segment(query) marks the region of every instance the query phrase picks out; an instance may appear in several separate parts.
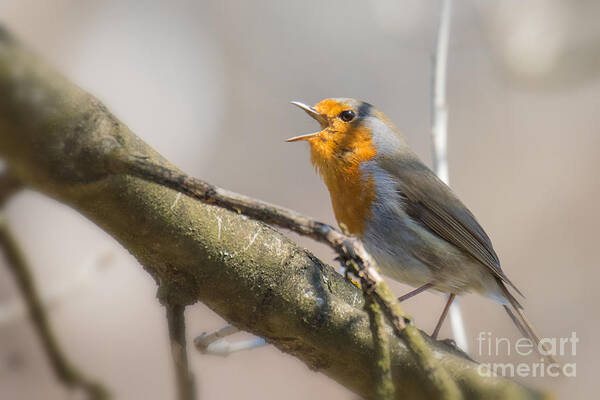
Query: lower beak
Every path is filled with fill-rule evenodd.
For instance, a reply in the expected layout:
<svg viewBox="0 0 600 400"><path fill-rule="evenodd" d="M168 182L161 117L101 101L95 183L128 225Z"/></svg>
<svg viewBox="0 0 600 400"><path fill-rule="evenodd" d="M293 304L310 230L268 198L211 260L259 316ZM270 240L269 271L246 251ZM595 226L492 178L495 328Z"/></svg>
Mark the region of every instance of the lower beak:
<svg viewBox="0 0 600 400"><path fill-rule="evenodd" d="M323 115L318 112L312 107L300 102L292 101L291 104L295 105L300 108L304 110L305 112L319 123L323 129L329 125L329 122L326 116ZM286 140L287 142L291 142L307 140L318 136L320 132L315 132L317 133L313 133L297 136Z"/></svg>
<svg viewBox="0 0 600 400"><path fill-rule="evenodd" d="M319 132L315 132L317 133L313 133L297 136L287 139L286 138L286 142L292 142L308 140L312 138L316 137L321 133Z"/></svg>

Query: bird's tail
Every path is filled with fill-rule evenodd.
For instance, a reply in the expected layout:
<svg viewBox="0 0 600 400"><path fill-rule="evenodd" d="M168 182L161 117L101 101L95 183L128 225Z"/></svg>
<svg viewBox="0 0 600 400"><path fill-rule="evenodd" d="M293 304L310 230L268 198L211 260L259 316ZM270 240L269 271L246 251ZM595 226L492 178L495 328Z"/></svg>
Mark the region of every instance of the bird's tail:
<svg viewBox="0 0 600 400"><path fill-rule="evenodd" d="M547 347L542 342L541 346L546 354L542 354L539 348L541 340L531 324L526 317L523 311L523 308L512 294L508 290L504 283L498 279L498 283L505 297L510 302L510 307L504 304L504 308L511 319L523 336L530 339L535 345L538 352L543 356L547 357L551 363L558 363L552 355Z"/></svg>

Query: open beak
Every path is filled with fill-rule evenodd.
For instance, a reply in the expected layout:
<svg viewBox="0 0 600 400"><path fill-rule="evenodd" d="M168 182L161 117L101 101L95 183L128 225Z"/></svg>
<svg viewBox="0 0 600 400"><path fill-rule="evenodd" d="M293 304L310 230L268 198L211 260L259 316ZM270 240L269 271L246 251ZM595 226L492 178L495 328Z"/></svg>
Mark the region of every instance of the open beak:
<svg viewBox="0 0 600 400"><path fill-rule="evenodd" d="M314 132L316 133L311 133L293 137L291 138L286 139L286 142L292 142L301 141L305 141L318 136L321 133L319 132Z"/></svg>
<svg viewBox="0 0 600 400"><path fill-rule="evenodd" d="M322 115L313 108L303 103L295 101L292 101L291 104L295 105L300 108L304 110L307 114L320 123L320 124L323 129L329 125L329 122L326 116ZM286 142L291 142L308 140L317 136L321 133L320 132L317 132L298 136L287 139Z"/></svg>

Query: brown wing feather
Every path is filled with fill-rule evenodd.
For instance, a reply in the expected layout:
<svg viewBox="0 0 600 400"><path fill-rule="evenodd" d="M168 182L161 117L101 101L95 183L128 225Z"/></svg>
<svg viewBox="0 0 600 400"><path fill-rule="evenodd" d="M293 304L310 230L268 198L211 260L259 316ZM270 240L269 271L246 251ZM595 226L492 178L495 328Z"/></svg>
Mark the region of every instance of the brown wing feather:
<svg viewBox="0 0 600 400"><path fill-rule="evenodd" d="M523 296L519 289L511 282L501 269L499 261L489 238L473 215L443 182L430 170L414 156L405 161L382 164L387 166L386 170L398 178L400 182L397 189L403 197L407 213L414 219L419 221L437 235L466 252L488 268L496 276L508 284Z"/></svg>

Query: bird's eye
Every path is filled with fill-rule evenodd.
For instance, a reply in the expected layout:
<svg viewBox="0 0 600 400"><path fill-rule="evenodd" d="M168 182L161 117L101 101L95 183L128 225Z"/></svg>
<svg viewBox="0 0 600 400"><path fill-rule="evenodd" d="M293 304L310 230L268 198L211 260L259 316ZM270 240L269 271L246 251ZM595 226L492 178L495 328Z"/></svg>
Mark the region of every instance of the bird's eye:
<svg viewBox="0 0 600 400"><path fill-rule="evenodd" d="M351 110L345 110L340 113L339 116L340 119L345 122L348 122L354 119L355 117L355 112Z"/></svg>

